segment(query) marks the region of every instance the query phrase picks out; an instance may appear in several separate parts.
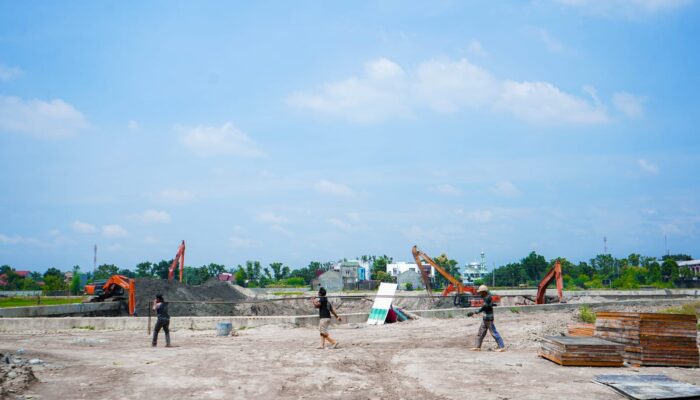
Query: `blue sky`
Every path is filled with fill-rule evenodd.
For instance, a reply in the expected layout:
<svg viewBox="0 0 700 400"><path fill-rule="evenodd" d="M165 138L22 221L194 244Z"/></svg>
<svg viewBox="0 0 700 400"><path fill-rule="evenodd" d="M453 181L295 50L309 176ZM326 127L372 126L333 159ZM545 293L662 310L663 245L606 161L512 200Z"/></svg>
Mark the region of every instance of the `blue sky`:
<svg viewBox="0 0 700 400"><path fill-rule="evenodd" d="M519 259L531 251L583 261L601 252L605 235L611 254L622 257L632 252L661 256L666 235L670 251L697 255L700 232L700 148L696 120L700 112L699 4L690 0L539 0L504 2L334 2L194 2L0 3L0 242L0 263L23 269L91 267L93 244L99 247L98 262L133 268L138 262L173 258L180 240L187 240L187 265L215 262L233 266L253 258L266 264L278 260L293 267L368 254L386 254L407 261L414 243L430 254L445 252L462 263L476 259L482 249L496 265Z"/></svg>

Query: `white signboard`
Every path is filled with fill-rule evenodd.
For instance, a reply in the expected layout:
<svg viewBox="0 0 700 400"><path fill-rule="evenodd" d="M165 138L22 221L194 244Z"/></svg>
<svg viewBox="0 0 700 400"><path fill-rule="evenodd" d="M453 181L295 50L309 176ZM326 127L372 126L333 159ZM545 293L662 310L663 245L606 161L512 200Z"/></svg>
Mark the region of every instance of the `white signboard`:
<svg viewBox="0 0 700 400"><path fill-rule="evenodd" d="M391 283L381 283L380 285L371 310L369 316L367 323L370 325L380 325L384 324L386 317L393 301L393 297L395 294L397 288L397 284Z"/></svg>

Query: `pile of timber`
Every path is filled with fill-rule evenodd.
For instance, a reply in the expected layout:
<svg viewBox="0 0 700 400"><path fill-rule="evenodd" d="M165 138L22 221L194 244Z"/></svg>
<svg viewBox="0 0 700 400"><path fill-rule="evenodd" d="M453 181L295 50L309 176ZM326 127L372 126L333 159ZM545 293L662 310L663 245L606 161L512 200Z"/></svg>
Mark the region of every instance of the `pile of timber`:
<svg viewBox="0 0 700 400"><path fill-rule="evenodd" d="M660 366L699 367L700 359L697 342L697 317L693 315L645 313L598 312L595 328L595 336L604 339L623 344L625 361L632 365L645 366Z"/></svg>
<svg viewBox="0 0 700 400"><path fill-rule="evenodd" d="M556 363L563 366L583 366L622 367L624 363L623 358L624 347L617 343L594 337L552 336L548 336L543 338L539 355Z"/></svg>
<svg viewBox="0 0 700 400"><path fill-rule="evenodd" d="M568 336L594 336L595 326L594 324L583 323L579 324L574 324L568 325Z"/></svg>

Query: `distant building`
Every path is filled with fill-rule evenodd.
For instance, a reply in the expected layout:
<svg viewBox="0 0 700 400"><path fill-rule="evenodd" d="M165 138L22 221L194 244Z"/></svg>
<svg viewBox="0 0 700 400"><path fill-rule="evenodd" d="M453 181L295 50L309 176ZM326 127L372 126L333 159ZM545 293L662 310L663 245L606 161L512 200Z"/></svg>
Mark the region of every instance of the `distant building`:
<svg viewBox="0 0 700 400"><path fill-rule="evenodd" d="M333 270L329 270L321 274L318 279L320 286L325 288L328 291L341 291L343 288L343 280L340 271Z"/></svg>
<svg viewBox="0 0 700 400"><path fill-rule="evenodd" d="M689 269L691 272L692 280L700 280L700 260L690 260L688 261L678 261L677 264L680 269Z"/></svg>
<svg viewBox="0 0 700 400"><path fill-rule="evenodd" d="M489 272L486 266L485 257L485 253L481 252L481 260L478 262L471 262L467 264L463 267L461 271L462 279L462 283L466 285L474 285L475 280L480 280L484 278Z"/></svg>
<svg viewBox="0 0 700 400"><path fill-rule="evenodd" d="M230 282L234 281L233 276L233 274L229 273L222 273L217 276L217 280L220 281Z"/></svg>
<svg viewBox="0 0 700 400"><path fill-rule="evenodd" d="M347 260L336 263L333 267L333 270L339 271L343 279L344 284L351 285L361 281L365 281L370 279L370 271L369 264L358 260Z"/></svg>
<svg viewBox="0 0 700 400"><path fill-rule="evenodd" d="M400 290L405 290L408 283L414 289L424 289L425 287L421 274L413 270L409 269L397 275L397 285Z"/></svg>
<svg viewBox="0 0 700 400"><path fill-rule="evenodd" d="M22 270L20 271L14 271L15 273L16 274L23 278L27 278L31 273L31 271Z"/></svg>
<svg viewBox="0 0 700 400"><path fill-rule="evenodd" d="M394 263L387 264L386 268L386 272L393 277L398 277L398 275L404 272L408 271L412 271L420 274L420 271L415 263L398 262ZM435 277L435 271L433 267L428 264L423 264L423 267L426 272L430 270L429 275L431 279Z"/></svg>

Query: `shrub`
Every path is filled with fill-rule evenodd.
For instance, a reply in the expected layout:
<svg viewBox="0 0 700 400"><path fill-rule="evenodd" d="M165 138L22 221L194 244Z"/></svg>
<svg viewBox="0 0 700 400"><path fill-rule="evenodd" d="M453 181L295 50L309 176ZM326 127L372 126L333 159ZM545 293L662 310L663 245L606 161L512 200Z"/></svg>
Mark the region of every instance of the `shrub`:
<svg viewBox="0 0 700 400"><path fill-rule="evenodd" d="M595 323L596 319L596 315L594 311L588 306L584 305L579 308L579 316L582 321L588 323Z"/></svg>

